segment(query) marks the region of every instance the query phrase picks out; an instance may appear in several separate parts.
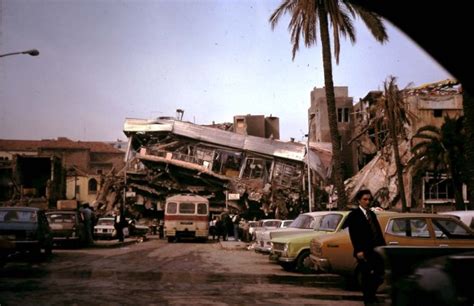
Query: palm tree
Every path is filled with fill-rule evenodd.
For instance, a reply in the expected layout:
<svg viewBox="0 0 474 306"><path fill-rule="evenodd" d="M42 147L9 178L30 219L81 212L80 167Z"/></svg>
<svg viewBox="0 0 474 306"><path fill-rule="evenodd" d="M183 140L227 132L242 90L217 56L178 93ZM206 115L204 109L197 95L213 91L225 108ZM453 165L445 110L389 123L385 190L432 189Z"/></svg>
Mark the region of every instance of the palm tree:
<svg viewBox="0 0 474 306"><path fill-rule="evenodd" d="M462 170L465 164L464 153L464 140L463 117L455 119L449 117L445 117L445 121L440 128L430 125L421 127L413 137L422 140L412 147L411 151L413 155L409 162L409 166L413 168L415 174L433 171L435 177L439 177L441 173L446 173L451 180L457 209L464 209L464 201L462 195L462 187L464 174Z"/></svg>
<svg viewBox="0 0 474 306"><path fill-rule="evenodd" d="M274 11L269 20L273 29L284 14L288 12L291 16L288 28L291 35L293 61L299 48L300 37L304 39L305 46L310 47L317 43L317 35L318 23L321 41L327 106L328 110L328 119L331 137L335 185L338 195L337 205L339 209L345 208L348 202L344 187L341 151L341 140L337 127L336 106L332 73L331 51L329 29L329 22L333 31L334 53L337 65L339 63L340 43L340 35L348 37L353 44L356 40L352 19L359 16L377 40L382 43L388 38L380 17L376 14L368 11L346 0L284 0L280 6Z"/></svg>
<svg viewBox="0 0 474 306"><path fill-rule="evenodd" d="M403 180L403 165L402 165L399 151L398 138L399 135L404 136L404 125L410 123L407 112L405 110L402 92L398 90L398 86L396 84L396 77L390 76L388 80L384 84L384 93L383 97L384 107L384 111L388 120L389 133L394 153L399 191L402 204L402 213L408 210Z"/></svg>
<svg viewBox="0 0 474 306"><path fill-rule="evenodd" d="M399 150L399 139L407 138L406 128L416 116L407 109L405 107L404 93L407 88L403 90L399 90L394 76L389 76L384 83L384 92L377 94L368 109L369 118L361 128L360 132L350 140L350 142L364 135L370 130L374 130L374 140L378 150L388 145L392 145L394 154L397 173L397 179L399 186L399 194L402 204L402 211L407 211L407 205L403 179L403 165L401 161Z"/></svg>

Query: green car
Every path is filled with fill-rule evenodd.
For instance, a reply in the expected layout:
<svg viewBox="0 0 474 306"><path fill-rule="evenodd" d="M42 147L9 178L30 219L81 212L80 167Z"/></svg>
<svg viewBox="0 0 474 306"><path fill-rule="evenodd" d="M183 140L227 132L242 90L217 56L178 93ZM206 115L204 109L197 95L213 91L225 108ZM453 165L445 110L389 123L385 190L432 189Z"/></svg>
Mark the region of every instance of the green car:
<svg viewBox="0 0 474 306"><path fill-rule="evenodd" d="M278 237L271 240L272 247L271 252L270 259L278 262L282 266L284 270L289 271L308 272L312 270L312 263L309 257L310 253L310 243L312 238L319 235L323 235L337 232L342 230L342 226L350 211L334 211L321 218L319 230L309 233Z"/></svg>

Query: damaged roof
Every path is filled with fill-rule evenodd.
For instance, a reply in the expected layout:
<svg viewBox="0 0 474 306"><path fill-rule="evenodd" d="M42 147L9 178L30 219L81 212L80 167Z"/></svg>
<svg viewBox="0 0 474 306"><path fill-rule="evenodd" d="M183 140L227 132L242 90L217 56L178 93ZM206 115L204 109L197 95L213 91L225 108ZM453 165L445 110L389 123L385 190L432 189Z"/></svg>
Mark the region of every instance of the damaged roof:
<svg viewBox="0 0 474 306"><path fill-rule="evenodd" d="M153 132L158 132L171 133L181 136L208 143L251 152L292 160L302 162L306 162L305 154L306 150L305 145L297 142L284 142L277 140L253 136L237 134L237 133L199 125L188 122L169 119L132 119L126 118L124 125L124 133L128 136L135 134L143 134ZM310 150L309 167L314 170L324 179L326 174L325 168L318 155Z"/></svg>

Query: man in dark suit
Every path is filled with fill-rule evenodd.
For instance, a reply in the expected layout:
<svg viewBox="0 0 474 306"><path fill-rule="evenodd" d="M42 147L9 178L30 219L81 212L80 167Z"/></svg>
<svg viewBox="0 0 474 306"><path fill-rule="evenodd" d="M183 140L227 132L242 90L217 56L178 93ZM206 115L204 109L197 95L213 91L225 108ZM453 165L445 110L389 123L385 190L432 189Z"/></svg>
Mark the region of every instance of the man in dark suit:
<svg viewBox="0 0 474 306"><path fill-rule="evenodd" d="M372 198L370 190L360 190L355 197L359 207L351 212L348 217L347 222L349 229L350 236L354 251L353 255L357 259L358 265L356 269L356 275L360 273L361 279L361 284L365 304L370 305L376 302L376 292L383 280L384 269L383 260L379 254L374 251L375 248L386 244L381 229L374 212L370 210L370 205Z"/></svg>

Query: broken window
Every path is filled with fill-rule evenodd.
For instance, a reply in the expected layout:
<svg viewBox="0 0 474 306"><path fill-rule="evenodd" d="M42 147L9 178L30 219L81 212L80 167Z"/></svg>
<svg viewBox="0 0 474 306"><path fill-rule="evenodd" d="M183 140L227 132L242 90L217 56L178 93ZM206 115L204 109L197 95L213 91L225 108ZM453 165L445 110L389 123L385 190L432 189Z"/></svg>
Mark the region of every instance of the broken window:
<svg viewBox="0 0 474 306"><path fill-rule="evenodd" d="M214 158L214 152L215 150L207 148L199 147L195 147L194 156L196 159L197 163L204 166L209 169L212 169L212 165Z"/></svg>
<svg viewBox="0 0 474 306"><path fill-rule="evenodd" d="M302 167L294 164L287 163L280 161L276 161L274 166L272 182L277 185L285 187L293 187L297 188L301 185L301 181Z"/></svg>
<svg viewBox="0 0 474 306"><path fill-rule="evenodd" d="M234 177L238 177L240 173L240 169L242 161L242 154L235 152L230 153L228 152L220 152L216 154L216 158L214 162L214 166L213 171L227 176Z"/></svg>
<svg viewBox="0 0 474 306"><path fill-rule="evenodd" d="M247 179L256 179L261 178L265 181L268 179L269 175L269 170L271 166L271 161L266 160L262 158L258 158L248 157L246 160L244 171L242 177L242 178Z"/></svg>

